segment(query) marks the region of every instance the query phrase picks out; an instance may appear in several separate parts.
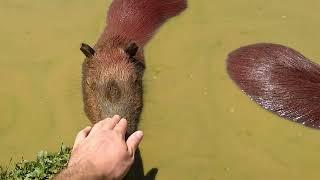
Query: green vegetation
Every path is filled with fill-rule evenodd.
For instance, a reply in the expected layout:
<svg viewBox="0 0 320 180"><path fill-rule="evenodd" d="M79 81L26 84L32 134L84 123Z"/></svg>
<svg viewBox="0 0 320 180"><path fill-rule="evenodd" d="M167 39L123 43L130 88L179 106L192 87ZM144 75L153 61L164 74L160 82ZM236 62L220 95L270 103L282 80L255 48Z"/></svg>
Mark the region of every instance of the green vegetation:
<svg viewBox="0 0 320 180"><path fill-rule="evenodd" d="M53 176L61 171L67 165L70 155L71 149L63 145L62 145L59 152L55 153L49 153L46 151L41 151L39 152L35 161L29 161L23 160L20 162L14 165L14 168L10 170L7 168L0 167L0 180L18 180L22 179L26 180L33 179L38 179L40 180L45 179L49 179L53 178Z"/></svg>

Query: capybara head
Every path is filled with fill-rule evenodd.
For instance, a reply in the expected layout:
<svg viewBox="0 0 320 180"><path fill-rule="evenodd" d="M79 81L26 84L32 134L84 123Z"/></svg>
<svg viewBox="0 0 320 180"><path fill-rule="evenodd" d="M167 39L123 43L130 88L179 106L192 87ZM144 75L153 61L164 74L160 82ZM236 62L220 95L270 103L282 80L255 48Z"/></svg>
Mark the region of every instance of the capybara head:
<svg viewBox="0 0 320 180"><path fill-rule="evenodd" d="M86 57L83 64L83 74L82 85L84 105L84 109L86 114L92 123L95 123L105 118L113 116L117 114L127 119L128 123L128 128L127 133L130 134L134 132L137 128L139 117L141 113L143 105L142 95L143 93L142 82L143 74L145 67L144 63L143 50L136 43L115 39L111 39L103 44L92 48L86 44L82 44L81 48L80 48Z"/></svg>

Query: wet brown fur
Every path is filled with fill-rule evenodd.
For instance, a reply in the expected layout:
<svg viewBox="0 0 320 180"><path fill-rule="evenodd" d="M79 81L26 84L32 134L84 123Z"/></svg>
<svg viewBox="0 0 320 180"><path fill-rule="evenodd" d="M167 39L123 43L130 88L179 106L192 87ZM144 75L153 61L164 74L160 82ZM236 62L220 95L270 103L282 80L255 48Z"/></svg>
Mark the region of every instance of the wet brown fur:
<svg viewBox="0 0 320 180"><path fill-rule="evenodd" d="M128 60L128 56L125 52L126 47L130 42L117 37L116 37L104 42L107 44L96 45L95 50L96 52L94 57L89 59L85 59L83 66L83 79L82 83L83 87L83 99L85 104L84 109L88 117L93 124L107 117L111 117L117 113L128 120L128 133L130 134L137 130L138 121L143 105L143 101L142 97L143 93L142 80L144 70L138 68ZM144 58L141 50L135 57L144 63Z"/></svg>
<svg viewBox="0 0 320 180"><path fill-rule="evenodd" d="M275 44L261 43L242 47L230 53L227 60L227 70L231 78L250 98L266 109L271 111L280 116L312 128L320 128L320 66L316 64L295 50L285 46Z"/></svg>
<svg viewBox="0 0 320 180"><path fill-rule="evenodd" d="M142 80L144 72L144 61L143 48L158 28L166 21L170 18L177 15L186 8L186 0L114 0L111 5L107 17L107 25L97 43L91 51L95 53L91 56L87 56L90 52L85 53L87 57L84 62L82 68L83 79L82 80L82 86L84 106L84 110L90 121L94 123L117 114L127 119L128 123L127 135L129 135L137 130L139 119L143 106L143 91ZM138 46L138 52L131 57L126 50L133 43L137 45L132 47Z"/></svg>
<svg viewBox="0 0 320 180"><path fill-rule="evenodd" d="M108 117L111 117L117 114L127 119L128 123L127 136L137 130L140 116L143 106L143 88L142 81L145 64L144 60L143 49L146 44L152 37L158 28L167 20L172 17L177 15L185 9L187 4L185 0L113 0L109 10L107 18L108 24L93 49L88 45L82 44L81 50L87 57L84 61L82 67L82 86L84 106L84 110L88 118L93 124ZM124 179L129 180L143 180L154 179L158 169L151 169L147 175L144 175L142 159L138 148L135 154L135 160L133 165Z"/></svg>

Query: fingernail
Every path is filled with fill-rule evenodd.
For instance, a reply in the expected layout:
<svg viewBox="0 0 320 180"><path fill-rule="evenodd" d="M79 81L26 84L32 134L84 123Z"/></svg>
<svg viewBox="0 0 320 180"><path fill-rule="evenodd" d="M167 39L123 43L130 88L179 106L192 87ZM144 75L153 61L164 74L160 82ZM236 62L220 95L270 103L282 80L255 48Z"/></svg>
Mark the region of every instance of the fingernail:
<svg viewBox="0 0 320 180"><path fill-rule="evenodd" d="M118 115L114 115L113 118L118 118L119 120L120 116Z"/></svg>
<svg viewBox="0 0 320 180"><path fill-rule="evenodd" d="M128 121L124 118L122 118L121 121L123 121L127 122Z"/></svg>

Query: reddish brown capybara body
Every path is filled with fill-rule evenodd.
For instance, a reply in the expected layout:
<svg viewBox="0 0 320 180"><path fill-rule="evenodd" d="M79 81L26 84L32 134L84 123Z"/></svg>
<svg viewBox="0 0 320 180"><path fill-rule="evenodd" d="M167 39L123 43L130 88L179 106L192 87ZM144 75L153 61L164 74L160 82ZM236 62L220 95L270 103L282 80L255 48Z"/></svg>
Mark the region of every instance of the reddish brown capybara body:
<svg viewBox="0 0 320 180"><path fill-rule="evenodd" d="M127 119L128 123L127 136L137 130L139 119L143 106L143 89L142 80L145 68L143 49L146 44L152 37L158 28L170 18L176 16L184 10L187 6L186 0L113 0L108 12L107 19L107 25L97 43L93 48L86 44L82 44L81 51L85 54L86 58L83 63L82 70L83 77L82 80L82 86L84 106L84 110L88 118L93 124L103 119L117 114ZM139 149L135 152L135 161L128 173L124 179L131 180L154 179L157 173L157 169L151 169L145 177L144 173L142 160Z"/></svg>
<svg viewBox="0 0 320 180"><path fill-rule="evenodd" d="M275 44L261 43L242 47L230 53L227 60L227 70L231 78L250 98L266 109L271 111L284 118L303 124L308 127L316 128L320 128L320 66L314 63L295 50L285 46Z"/></svg>
<svg viewBox="0 0 320 180"><path fill-rule="evenodd" d="M128 127L127 134L130 134L137 130L139 119L143 106L143 89L142 82L145 66L143 51L145 45L160 26L170 18L175 16L182 12L187 6L186 0L113 0L108 12L107 19L107 25L101 36L93 49L88 44L82 44L81 50L87 57L83 64L83 78L82 83L84 107L85 113L93 124L105 118L118 114L128 120Z"/></svg>

